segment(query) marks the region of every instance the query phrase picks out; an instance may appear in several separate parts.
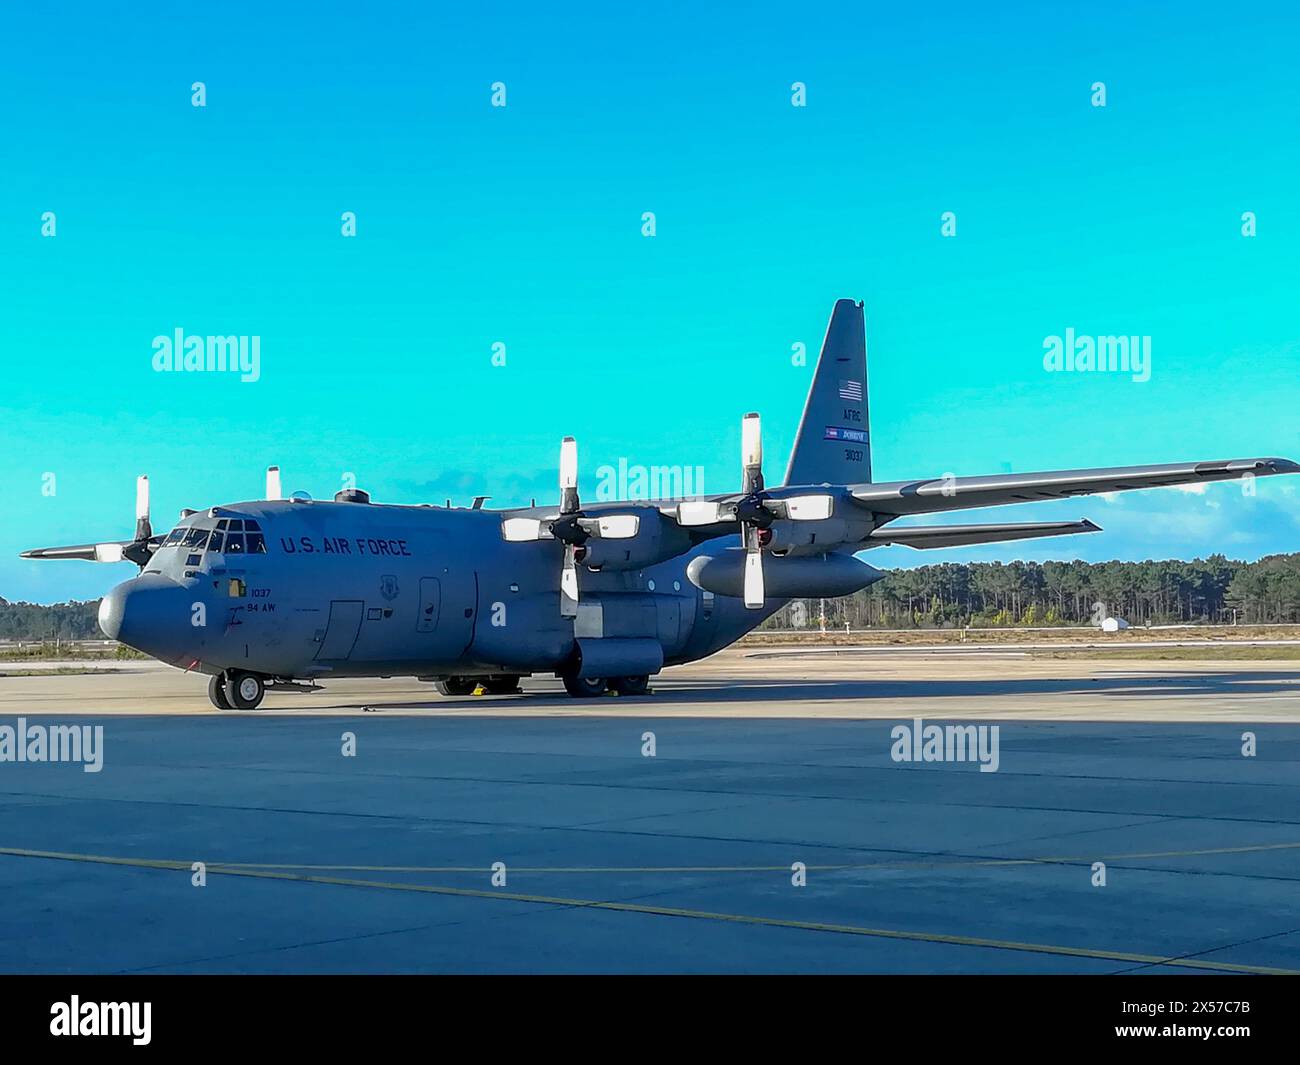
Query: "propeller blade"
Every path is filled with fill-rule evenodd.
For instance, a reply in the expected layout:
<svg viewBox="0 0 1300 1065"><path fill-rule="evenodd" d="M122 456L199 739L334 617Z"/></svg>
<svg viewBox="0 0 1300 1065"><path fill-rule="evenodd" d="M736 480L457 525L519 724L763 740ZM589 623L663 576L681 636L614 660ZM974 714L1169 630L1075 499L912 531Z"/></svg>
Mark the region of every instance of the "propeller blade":
<svg viewBox="0 0 1300 1065"><path fill-rule="evenodd" d="M783 502L787 517L796 521L824 520L831 518L834 507L834 497L822 494L786 498Z"/></svg>
<svg viewBox="0 0 1300 1065"><path fill-rule="evenodd" d="M136 513L136 526L135 541L148 541L152 535L150 519L149 481L147 475L140 475L137 480Z"/></svg>
<svg viewBox="0 0 1300 1065"><path fill-rule="evenodd" d="M562 515L576 513L580 508L577 489L578 473L578 457L576 440L572 437L566 437L562 439L559 470L560 476L561 502L560 511Z"/></svg>
<svg viewBox="0 0 1300 1065"><path fill-rule="evenodd" d="M561 580L561 600L560 604L561 616L566 617L576 617L579 598L578 581L576 566L576 547L571 544L565 544L564 559Z"/></svg>
<svg viewBox="0 0 1300 1065"><path fill-rule="evenodd" d="M747 552L746 557L744 576L744 602L746 607L752 609L762 608L765 597L761 550L754 549Z"/></svg>
<svg viewBox="0 0 1300 1065"><path fill-rule="evenodd" d="M124 544L115 543L103 543L94 545L94 561L101 563L113 563L122 561L124 557Z"/></svg>
<svg viewBox="0 0 1300 1065"><path fill-rule="evenodd" d="M266 471L266 481L265 496L266 500L279 500L283 499L281 483L280 469L278 465L268 467Z"/></svg>
<svg viewBox="0 0 1300 1065"><path fill-rule="evenodd" d="M638 534L640 519L639 515L629 514L620 515L616 514L595 519L595 535L602 538L619 539L633 538Z"/></svg>
<svg viewBox="0 0 1300 1065"><path fill-rule="evenodd" d="M763 459L760 414L752 412L745 415L742 421L742 464L744 476L742 489L746 494L763 490L763 481L761 468Z"/></svg>
<svg viewBox="0 0 1300 1065"><path fill-rule="evenodd" d="M32 549L20 553L20 557L27 559L42 560L82 560L95 562L120 561L122 556L121 551L130 543L116 543L77 545ZM118 557L113 558L114 548Z"/></svg>
<svg viewBox="0 0 1300 1065"><path fill-rule="evenodd" d="M715 502L700 500L681 501L677 506L676 520L680 526L700 526L716 524L728 519L721 514L721 505Z"/></svg>
<svg viewBox="0 0 1300 1065"><path fill-rule="evenodd" d="M538 519L517 517L504 519L501 524L503 538L508 542L528 542L551 538L551 534L545 523Z"/></svg>

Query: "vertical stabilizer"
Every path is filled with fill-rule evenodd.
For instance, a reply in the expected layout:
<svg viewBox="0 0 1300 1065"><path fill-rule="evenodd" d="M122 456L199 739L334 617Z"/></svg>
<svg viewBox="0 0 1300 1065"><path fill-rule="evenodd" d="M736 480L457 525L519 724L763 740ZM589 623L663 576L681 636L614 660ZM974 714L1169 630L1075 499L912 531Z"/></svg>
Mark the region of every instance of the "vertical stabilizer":
<svg viewBox="0 0 1300 1065"><path fill-rule="evenodd" d="M867 391L864 312L862 303L847 299L836 301L806 401L784 480L785 485L850 484L871 482L871 467Z"/></svg>

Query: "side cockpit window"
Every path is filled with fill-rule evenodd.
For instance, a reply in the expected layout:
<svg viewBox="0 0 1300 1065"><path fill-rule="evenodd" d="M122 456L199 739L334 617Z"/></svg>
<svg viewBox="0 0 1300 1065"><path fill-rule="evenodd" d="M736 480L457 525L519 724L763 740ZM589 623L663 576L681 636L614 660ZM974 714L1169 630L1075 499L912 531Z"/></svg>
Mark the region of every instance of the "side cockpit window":
<svg viewBox="0 0 1300 1065"><path fill-rule="evenodd" d="M161 547L170 547L177 546L187 531L189 531L187 527L183 526L177 526L171 530L162 544Z"/></svg>
<svg viewBox="0 0 1300 1065"><path fill-rule="evenodd" d="M253 520L245 520L245 542L247 553L252 554L266 554L265 540L258 523Z"/></svg>

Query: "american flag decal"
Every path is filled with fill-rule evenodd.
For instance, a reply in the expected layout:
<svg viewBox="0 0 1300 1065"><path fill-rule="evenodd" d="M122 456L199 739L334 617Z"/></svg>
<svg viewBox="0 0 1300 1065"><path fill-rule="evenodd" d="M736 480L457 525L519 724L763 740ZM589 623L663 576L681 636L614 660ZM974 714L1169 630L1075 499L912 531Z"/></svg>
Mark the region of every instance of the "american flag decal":
<svg viewBox="0 0 1300 1065"><path fill-rule="evenodd" d="M860 403L863 399L864 387L862 382L846 380L840 380L839 393L840 398L847 401Z"/></svg>

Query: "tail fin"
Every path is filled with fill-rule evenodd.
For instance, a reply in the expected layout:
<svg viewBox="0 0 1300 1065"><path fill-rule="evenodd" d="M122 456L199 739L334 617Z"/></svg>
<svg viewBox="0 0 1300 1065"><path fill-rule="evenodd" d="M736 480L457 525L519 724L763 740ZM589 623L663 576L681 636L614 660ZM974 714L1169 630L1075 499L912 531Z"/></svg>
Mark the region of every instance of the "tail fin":
<svg viewBox="0 0 1300 1065"><path fill-rule="evenodd" d="M784 480L785 485L844 484L871 482L871 467L866 374L865 330L863 304L847 298L836 301L803 412Z"/></svg>

